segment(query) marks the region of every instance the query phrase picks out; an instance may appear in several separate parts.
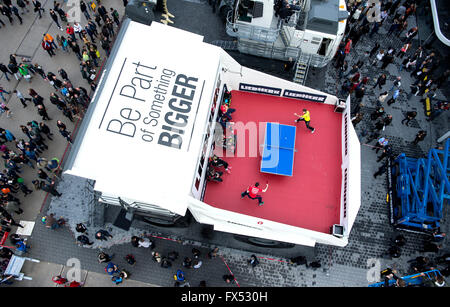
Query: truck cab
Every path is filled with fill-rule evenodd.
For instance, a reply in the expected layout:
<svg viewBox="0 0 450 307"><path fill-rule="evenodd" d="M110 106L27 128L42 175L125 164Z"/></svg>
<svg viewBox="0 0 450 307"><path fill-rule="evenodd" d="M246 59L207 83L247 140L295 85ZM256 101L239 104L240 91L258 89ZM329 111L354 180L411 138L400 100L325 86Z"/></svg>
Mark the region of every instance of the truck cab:
<svg viewBox="0 0 450 307"><path fill-rule="evenodd" d="M287 1L283 0L235 0L230 10L230 1L222 1L220 9L222 13L227 10L223 7L229 6L226 21L226 30L228 35L237 38L239 52L281 60L298 59L302 56L310 56L310 64L315 67L323 67L333 58L344 35L348 14L344 0L301 0L297 1L291 0Z"/></svg>

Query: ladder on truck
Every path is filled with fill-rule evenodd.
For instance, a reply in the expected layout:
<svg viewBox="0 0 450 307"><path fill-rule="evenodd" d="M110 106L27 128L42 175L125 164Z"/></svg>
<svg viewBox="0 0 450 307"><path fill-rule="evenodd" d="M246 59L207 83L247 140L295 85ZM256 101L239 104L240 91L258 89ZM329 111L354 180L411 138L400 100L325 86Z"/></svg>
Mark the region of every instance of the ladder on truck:
<svg viewBox="0 0 450 307"><path fill-rule="evenodd" d="M450 198L450 166L448 160L450 153L450 139L447 139L443 150L435 149L430 149L426 158L411 158L402 153L393 161L390 170L389 183L392 194L390 203L391 211L391 223L397 228L408 230L428 233L433 231L440 227L440 222L443 215L443 206Z"/></svg>
<svg viewBox="0 0 450 307"><path fill-rule="evenodd" d="M301 53L297 60L296 71L294 77L293 82L301 85L305 85L306 79L311 61L311 54L307 54Z"/></svg>

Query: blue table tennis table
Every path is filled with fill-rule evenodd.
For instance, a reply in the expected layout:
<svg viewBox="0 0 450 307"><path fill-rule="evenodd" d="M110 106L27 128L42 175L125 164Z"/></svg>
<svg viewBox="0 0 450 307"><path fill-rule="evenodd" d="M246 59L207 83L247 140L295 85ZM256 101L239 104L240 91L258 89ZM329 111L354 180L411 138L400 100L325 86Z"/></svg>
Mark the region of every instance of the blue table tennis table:
<svg viewBox="0 0 450 307"><path fill-rule="evenodd" d="M291 176L293 175L293 169L295 149L296 126L284 125L277 123L268 123L266 125L265 135L260 172L269 173L278 175Z"/></svg>

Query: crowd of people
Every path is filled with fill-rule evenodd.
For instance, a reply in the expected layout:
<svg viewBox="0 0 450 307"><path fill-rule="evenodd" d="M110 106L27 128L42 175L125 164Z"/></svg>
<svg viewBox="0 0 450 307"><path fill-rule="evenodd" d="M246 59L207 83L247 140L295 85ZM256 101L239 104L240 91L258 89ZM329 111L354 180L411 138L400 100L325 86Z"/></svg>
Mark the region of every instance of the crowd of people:
<svg viewBox="0 0 450 307"><path fill-rule="evenodd" d="M450 70L441 70L442 61L433 50L413 40L419 31L415 17L418 2L409 0L382 0L380 20L370 23L370 5L360 0L347 0L349 15L345 36L334 59L334 66L338 72L338 76L341 81L339 95L343 97L351 94L352 102L352 122L355 127L364 119L365 106L372 110L368 115L371 123L362 128L362 137L366 137L366 145L371 146L376 153L381 152L376 161L381 164L377 171L373 174L374 178L387 173L388 160L394 158L394 152L403 148L394 148L385 132L387 126L391 125L394 117L388 111L393 104L402 109L404 116L400 123L410 128L410 123L418 116L418 110L406 108L404 103L398 101L401 96L409 102L413 96L420 98L421 104L416 107L425 109L426 121L432 121L449 108L448 102L437 99L437 92L447 81ZM449 255L437 256L438 252L442 250L445 234L438 230L424 242L422 253L434 253L437 257L433 261L424 255L411 260L410 274L414 274L435 269L441 270L434 278L422 273L423 286L443 286L450 271ZM407 286L407 282L397 275L394 269L389 268L381 272L385 286ZM364 35L375 42L370 50L352 58L355 63L351 63L348 56ZM393 258L399 258L407 239L402 235L398 235L393 241L386 254ZM427 138L427 131L420 129L414 138L406 142L415 147ZM379 72L377 78L373 80L363 74L362 67L371 65L371 71ZM388 71L391 65L396 67L397 74L393 78L391 87L387 87ZM381 39L382 35L377 33L383 25L387 30L387 39ZM376 97L367 97L368 89L371 89ZM426 105L427 101L431 107L427 110ZM372 132L367 134L366 129Z"/></svg>
<svg viewBox="0 0 450 307"><path fill-rule="evenodd" d="M408 27L408 18L416 11L416 5L414 1L382 1L381 10L381 20L377 22L369 22L368 15L370 7L365 5L360 1L348 1L348 9L350 14L346 30L346 37L342 42L336 55L334 64L338 71L338 76L343 79L339 95L344 96L349 94L353 97L352 121L355 126L362 122L364 114L361 107L367 105L377 109L369 115L374 125L373 131L368 137L367 142L375 140L377 149L383 131L392 121L392 116L384 111L386 107L396 103L401 95L405 95L408 100L414 95L422 97L422 101L436 98L436 90L441 88L448 78L450 70L443 72L437 71L441 61L436 56L435 52L419 45L414 51L412 47L412 39L418 34L418 26ZM383 24L391 24L387 32L403 42L397 50L393 46L393 42L389 41L387 46L382 46L377 41L370 51L365 53L357 62L350 67L346 57L364 35L373 36ZM448 103L436 100L427 120L432 121L443 111L448 109ZM389 90L384 88L387 81L387 75L386 71L389 65L396 65L399 73ZM367 76L363 76L361 69L363 65L371 65L381 71L376 80L372 80ZM375 101L375 105L370 105L368 99L363 100L370 85L374 92L378 91L379 95ZM408 92L400 74L403 70L410 72L410 77L416 80L410 85ZM402 123L408 124L418 113L413 110L406 110L406 116ZM416 145L426 137L426 131L420 131L412 142ZM384 142L383 148L387 146L389 142Z"/></svg>
<svg viewBox="0 0 450 307"><path fill-rule="evenodd" d="M436 255L442 249L446 234L439 230L434 232L430 238L424 242L423 249L419 252L424 253L434 253L433 257L421 255L409 260L408 274L416 278L420 277L422 282L421 285L428 287L442 287L447 286L445 278L450 275L450 254L446 253L442 255ZM397 276L398 272L393 268L389 267L380 272L381 277L385 280L383 283L385 287L403 287L408 286L408 282L403 278ZM391 258L399 258L402 253L401 249L406 245L407 241L403 235L398 235L392 240L392 244L387 252Z"/></svg>
<svg viewBox="0 0 450 307"><path fill-rule="evenodd" d="M352 95L352 122L355 127L364 119L364 112L362 107L367 106L375 109L370 115L370 120L373 127L370 134L363 128L362 137L367 135L366 142L368 143L375 141L373 148L377 153L381 149L383 154L378 158L378 162L382 161L383 165L373 174L374 178L383 173L386 168L387 159L392 157L393 149L388 138L384 133L386 127L392 124L393 116L386 111L387 107L396 104L403 108L398 98L403 95L408 101L413 96L421 96L421 102L431 101L432 106L427 115L427 120L432 121L449 108L448 102L436 99L436 91L442 87L450 74L450 69L443 72L439 70L441 61L433 50L428 50L419 44L414 51L412 41L418 33L418 25L408 26L417 8L415 1L387 0L381 2L381 11L380 20L375 22L369 22L371 7L358 0L350 0L348 3L349 17L344 38L334 59L334 65L342 82L339 95L343 96ZM377 40L370 51L366 51L350 68L346 57L365 34L373 39L382 25L389 26L388 34L401 42L400 47L396 48L394 40L387 40L387 44L382 46L383 42ZM364 65L369 65L379 71L378 77L374 80L362 75L362 69ZM396 65L398 73L389 89L386 87L389 65ZM407 125L418 115L416 110L405 110L405 116L400 123ZM426 130L419 130L414 139L410 141L414 146L426 138L427 134ZM400 73L409 72L413 82L409 84L405 84ZM371 86L374 94L379 93L376 99L365 99L367 91Z"/></svg>
<svg viewBox="0 0 450 307"><path fill-rule="evenodd" d="M140 236L131 236L131 245L136 248L142 248L150 250L148 257L151 258L154 263L168 270L177 264L180 268L172 275L175 287L189 287L191 286L186 277L186 272L192 269L200 269L203 263L207 259L217 258L219 249L217 247L208 252L204 258L200 250L196 248L192 248L192 255L187 256L182 259L177 251L171 251L164 255L162 253L155 251L156 246L154 241L144 234ZM131 276L130 272L137 263L136 257L131 253L124 255L123 258L129 267L120 267L115 263L113 261L116 255L114 254L109 254L101 250L97 257L98 263L104 265L104 272L109 275L113 284L118 285L122 283ZM201 280L198 286L201 287L206 287L206 280ZM84 233L86 228L81 226L80 230ZM110 236L109 233L103 233L105 237ZM234 277L228 281L228 283L233 282ZM101 230L99 232L105 232Z"/></svg>
<svg viewBox="0 0 450 307"><path fill-rule="evenodd" d="M64 55L72 53L80 60L80 73L89 86L75 86L72 82L73 76L69 75L63 67L54 72L48 70L42 65L27 57L10 54L8 63L0 63L0 71L4 78L0 87L0 115L15 122L15 116L7 105L16 99L25 110L32 104L41 120L35 119L22 123L16 123L24 135L15 135L7 128L0 127L0 149L4 163L4 169L0 174L0 197L1 229L3 234L11 232L13 226L24 227L15 220L23 213L22 202L18 197L21 192L25 197L36 190L42 190L56 197L63 196L55 187L58 180L60 162L58 158L45 158L45 151L49 149L49 142L54 141L52 122L66 141L72 143L72 133L68 130L64 120L74 122L82 117L90 102L90 92L96 89L95 82L102 59L96 44L100 44L106 55L109 56L112 41L120 26L120 17L116 9L112 8L108 10L99 1L95 1L98 6L92 5L93 1L80 1L80 6L85 22L84 28L79 22L69 22L67 12L64 11L61 1L53 1L53 8L47 12L39 1L17 0L3 0L0 6L0 28L6 26L1 17L6 17L13 28L18 20L21 25L28 18L34 18L33 11L40 19L47 13L61 33L49 31L42 34L41 46L51 58L60 52ZM27 253L30 247L23 238L13 235L9 236L14 250L1 246L2 274L12 255ZM55 230L66 224L62 217L57 219L52 213L41 219L47 228ZM57 119L49 118L48 106L45 102L47 98L61 112ZM22 93L17 86L14 90L7 89L13 79L24 82L28 86L28 90ZM48 94L38 93L33 85L43 81L49 85ZM24 167L30 168L36 177L29 182L34 186L27 186L27 178L23 178ZM107 240L109 234L101 229L96 235L97 240ZM12 283L11 279L3 276L1 283ZM82 233L76 242L81 243L86 236ZM64 278L55 278L55 282L65 284Z"/></svg>

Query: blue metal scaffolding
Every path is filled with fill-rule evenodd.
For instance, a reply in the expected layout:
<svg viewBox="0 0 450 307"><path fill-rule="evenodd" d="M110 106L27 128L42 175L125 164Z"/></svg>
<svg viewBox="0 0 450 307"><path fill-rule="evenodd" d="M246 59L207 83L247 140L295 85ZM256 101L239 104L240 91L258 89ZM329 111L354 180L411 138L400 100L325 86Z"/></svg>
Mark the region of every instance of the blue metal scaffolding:
<svg viewBox="0 0 450 307"><path fill-rule="evenodd" d="M419 273L402 277L401 278L406 284L406 286L418 286L423 284L424 282L424 278L430 279L431 280L435 279L438 275L442 275L439 270L435 269L421 273ZM383 287L385 286L385 282L380 282L368 285L368 287ZM388 281L388 286L391 286L396 283L396 279L392 279ZM423 277L422 274L426 274Z"/></svg>
<svg viewBox="0 0 450 307"><path fill-rule="evenodd" d="M449 153L450 139L447 139L443 150L435 149L430 149L427 158L411 158L402 153L392 162L391 169L390 187L392 191L391 200L391 221L396 227L428 232L435 230L439 227L443 212L443 205L450 197L450 166L448 162Z"/></svg>

